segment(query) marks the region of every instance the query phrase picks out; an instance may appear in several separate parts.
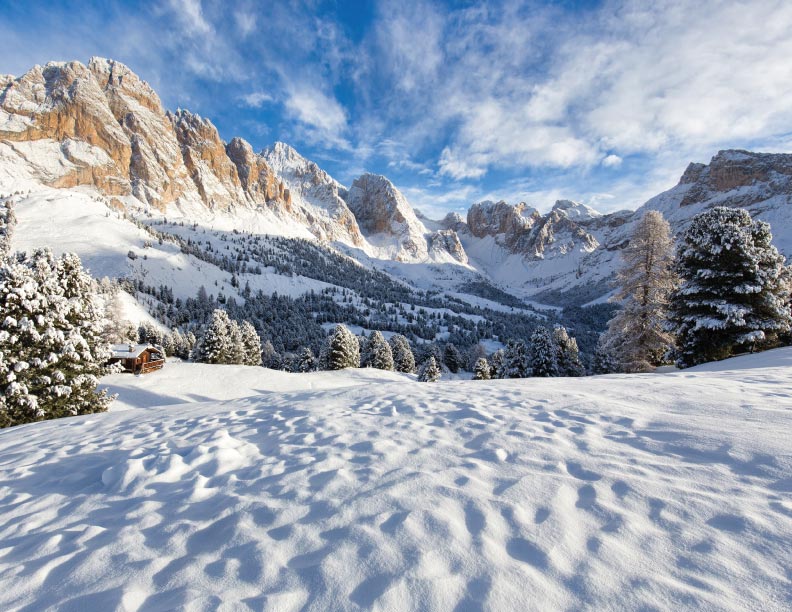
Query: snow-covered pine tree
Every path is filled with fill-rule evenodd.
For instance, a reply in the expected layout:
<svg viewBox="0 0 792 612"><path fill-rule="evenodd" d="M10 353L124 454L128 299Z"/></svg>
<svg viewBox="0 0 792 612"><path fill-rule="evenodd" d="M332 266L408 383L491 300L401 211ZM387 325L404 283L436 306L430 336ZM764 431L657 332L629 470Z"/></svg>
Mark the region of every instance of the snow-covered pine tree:
<svg viewBox="0 0 792 612"><path fill-rule="evenodd" d="M300 353L297 366L297 371L301 373L306 373L316 371L318 368L317 360L313 352L310 347L304 347Z"/></svg>
<svg viewBox="0 0 792 612"><path fill-rule="evenodd" d="M374 331L369 337L362 352L361 361L361 366L392 371L394 368L394 360L391 347L379 331Z"/></svg>
<svg viewBox="0 0 792 612"><path fill-rule="evenodd" d="M248 321L243 321L240 327L242 345L243 349L243 363L246 365L258 366L262 365L262 357L261 340L254 326Z"/></svg>
<svg viewBox="0 0 792 612"><path fill-rule="evenodd" d="M11 252L11 240L16 220L13 208L13 203L9 200L0 204L0 263L7 259Z"/></svg>
<svg viewBox="0 0 792 612"><path fill-rule="evenodd" d="M158 346L162 344L163 340L163 335L162 333L155 324L149 321L145 321L138 326L138 341L141 343L147 343Z"/></svg>
<svg viewBox="0 0 792 612"><path fill-rule="evenodd" d="M611 338L606 333L600 334L598 344L593 355L592 368L593 374L607 374L619 371L619 367L613 355L610 342Z"/></svg>
<svg viewBox="0 0 792 612"><path fill-rule="evenodd" d="M449 342L444 346L443 362L451 373L458 373L464 364L463 358L458 348L454 344Z"/></svg>
<svg viewBox="0 0 792 612"><path fill-rule="evenodd" d="M323 367L329 370L338 370L348 368L355 368L360 367L360 357L359 342L357 338L347 327L342 324L338 324L327 338L323 352Z"/></svg>
<svg viewBox="0 0 792 612"><path fill-rule="evenodd" d="M235 320L231 320L229 328L229 353L226 359L223 363L232 364L245 364L246 354L241 327L239 323Z"/></svg>
<svg viewBox="0 0 792 612"><path fill-rule="evenodd" d="M715 207L694 217L678 248L677 269L683 284L671 297L670 326L677 336L677 365L684 367L726 358L742 351L772 347L779 335L788 331L792 322L788 308L789 292L789 271L784 264L784 258L772 244L772 235L768 223L752 220L749 213L742 209Z"/></svg>
<svg viewBox="0 0 792 612"><path fill-rule="evenodd" d="M623 265L617 277L620 288L614 299L621 301L622 307L609 323L608 330L613 356L618 363L618 370L626 372L647 372L662 364L674 343L673 335L666 329L670 295L680 284L674 265L674 247L669 224L658 211L648 211L636 225L627 247L622 251Z"/></svg>
<svg viewBox="0 0 792 612"><path fill-rule="evenodd" d="M538 377L549 377L558 376L558 370L555 344L551 333L547 328L540 326L534 332L531 337L530 356L530 364L533 376Z"/></svg>
<svg viewBox="0 0 792 612"><path fill-rule="evenodd" d="M525 378L531 375L531 366L528 349L525 343L520 340L509 340L505 351L504 362L504 378Z"/></svg>
<svg viewBox="0 0 792 612"><path fill-rule="evenodd" d="M429 356L423 363L420 368L418 374L418 380L422 382L435 382L439 380L441 376L441 371L434 356Z"/></svg>
<svg viewBox="0 0 792 612"><path fill-rule="evenodd" d="M0 426L8 426L40 420L105 411L113 398L105 391L97 392L98 378L106 372L105 363L110 355L109 347L102 339L104 317L96 297L97 289L95 283L83 269L77 255L65 255L57 260L48 249L42 249L14 261L8 260L0 269L0 310L5 318L0 323Z"/></svg>
<svg viewBox="0 0 792 612"><path fill-rule="evenodd" d="M225 310L219 309L215 309L212 314L212 318L209 324L205 328L202 339L197 348L197 361L212 364L222 364L227 363L232 351L230 339L231 329L231 322Z"/></svg>
<svg viewBox="0 0 792 612"><path fill-rule="evenodd" d="M490 365L485 357L479 357L474 366L474 373L473 380L488 380L491 378L490 371Z"/></svg>
<svg viewBox="0 0 792 612"><path fill-rule="evenodd" d="M267 368L278 370L282 368L282 359L279 353L275 349L270 339L266 339L262 345L262 364Z"/></svg>
<svg viewBox="0 0 792 612"><path fill-rule="evenodd" d="M490 378L495 379L502 379L506 377L506 354L504 349L498 349L491 355L489 360L490 366Z"/></svg>
<svg viewBox="0 0 792 612"><path fill-rule="evenodd" d="M580 361L579 350L576 339L569 336L567 329L563 326L558 325L553 330L553 338L556 348L556 359L560 376L576 377L585 375L585 369Z"/></svg>
<svg viewBox="0 0 792 612"><path fill-rule="evenodd" d="M415 358L408 340L405 336L396 333L389 341L393 357L395 371L406 373L411 373L415 372Z"/></svg>

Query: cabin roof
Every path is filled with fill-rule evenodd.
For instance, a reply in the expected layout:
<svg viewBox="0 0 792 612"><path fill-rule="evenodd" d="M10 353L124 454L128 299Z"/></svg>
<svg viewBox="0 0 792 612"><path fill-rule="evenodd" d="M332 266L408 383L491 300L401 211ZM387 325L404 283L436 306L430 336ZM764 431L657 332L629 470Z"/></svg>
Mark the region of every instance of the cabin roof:
<svg viewBox="0 0 792 612"><path fill-rule="evenodd" d="M130 344L116 344L112 345L112 358L120 358L124 359L129 358L137 358L148 349L157 350L156 347L149 344Z"/></svg>

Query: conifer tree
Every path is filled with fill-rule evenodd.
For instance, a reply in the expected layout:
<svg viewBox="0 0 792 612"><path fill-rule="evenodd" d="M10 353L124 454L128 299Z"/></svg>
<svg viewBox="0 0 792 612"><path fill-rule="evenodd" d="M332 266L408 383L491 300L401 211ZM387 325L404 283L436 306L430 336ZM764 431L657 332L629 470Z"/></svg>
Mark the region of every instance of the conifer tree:
<svg viewBox="0 0 792 612"><path fill-rule="evenodd" d="M389 343L391 348L394 364L395 371L406 373L411 373L415 372L415 358L408 340L404 335L396 334L390 338Z"/></svg>
<svg viewBox="0 0 792 612"><path fill-rule="evenodd" d="M638 223L627 246L622 252L623 266L618 274L619 290L614 299L622 301L622 308L609 323L608 331L611 350L620 370L627 372L648 372L664 362L674 342L673 336L667 329L668 304L671 294L678 286L678 276L674 267L673 241L669 225L659 211L648 211Z"/></svg>
<svg viewBox="0 0 792 612"><path fill-rule="evenodd" d="M671 298L670 326L677 336L677 363L681 368L722 359L743 351L773 347L780 335L788 331L792 322L787 304L789 300L789 271L784 264L784 258L771 243L772 237L769 224L753 220L745 210L717 206L694 217L679 246L677 269L684 282Z"/></svg>
<svg viewBox="0 0 792 612"><path fill-rule="evenodd" d="M490 357L489 364L490 362L490 378L495 379L502 379L506 377L506 354L504 349L497 349Z"/></svg>
<svg viewBox="0 0 792 612"><path fill-rule="evenodd" d="M262 365L262 357L261 340L254 326L249 321L245 321L240 325L241 340L244 356L243 363L246 365L258 366Z"/></svg>
<svg viewBox="0 0 792 612"><path fill-rule="evenodd" d="M231 322L225 310L219 309L215 309L212 314L212 320L206 328L200 344L198 348L198 361L211 364L221 364L228 363L232 352L230 343L231 333Z"/></svg>
<svg viewBox="0 0 792 612"><path fill-rule="evenodd" d="M98 378L107 371L105 364L110 355L109 345L103 340L104 316L96 296L99 287L83 269L78 256L67 254L57 260L48 249L40 249L15 261L8 261L0 267L0 310L4 317L0 324L0 423L2 427L46 419L105 411L113 398L103 391L97 393Z"/></svg>
<svg viewBox="0 0 792 612"><path fill-rule="evenodd" d="M300 353L297 366L297 371L301 373L306 373L316 371L318 368L318 364L313 352L310 347L304 347Z"/></svg>
<svg viewBox="0 0 792 612"><path fill-rule="evenodd" d="M441 371L434 356L429 356L422 364L418 374L418 380L422 382L435 382L439 380L441 376Z"/></svg>
<svg viewBox="0 0 792 612"><path fill-rule="evenodd" d="M585 369L580 361L579 350L576 339L569 336L567 329L562 326L556 326L553 331L553 338L556 348L556 359L560 376L576 377L585 375Z"/></svg>
<svg viewBox="0 0 792 612"><path fill-rule="evenodd" d="M473 380L488 380L491 378L490 371L490 364L488 363L486 358L482 357L478 358L474 366L474 373Z"/></svg>
<svg viewBox="0 0 792 612"><path fill-rule="evenodd" d="M461 354L457 347L452 343L447 343L445 346L443 356L443 361L445 365L451 373L458 373L463 364L463 359Z"/></svg>
<svg viewBox="0 0 792 612"><path fill-rule="evenodd" d="M528 349L524 342L520 340L509 340L505 351L504 368L505 378L525 378L530 376L531 366Z"/></svg>
<svg viewBox="0 0 792 612"><path fill-rule="evenodd" d="M0 264L11 255L11 239L16 221L12 201L8 200L0 204Z"/></svg>
<svg viewBox="0 0 792 612"><path fill-rule="evenodd" d="M394 368L394 361L392 351L390 346L379 331L374 331L367 340L361 359L361 363L362 367L369 367L384 370L392 371Z"/></svg>
<svg viewBox="0 0 792 612"><path fill-rule="evenodd" d="M358 338L343 324L338 324L327 338L324 346L322 360L324 368L330 370L338 370L348 368L355 368L360 367L360 354Z"/></svg>
<svg viewBox="0 0 792 612"><path fill-rule="evenodd" d="M619 368L611 349L610 339L606 333L600 334L598 344L593 355L592 368L593 374L608 374L618 372Z"/></svg>
<svg viewBox="0 0 792 612"><path fill-rule="evenodd" d="M531 337L530 358L530 363L532 375L536 377L549 377L558 376L558 370L555 345L550 331L547 328L539 326L534 332Z"/></svg>

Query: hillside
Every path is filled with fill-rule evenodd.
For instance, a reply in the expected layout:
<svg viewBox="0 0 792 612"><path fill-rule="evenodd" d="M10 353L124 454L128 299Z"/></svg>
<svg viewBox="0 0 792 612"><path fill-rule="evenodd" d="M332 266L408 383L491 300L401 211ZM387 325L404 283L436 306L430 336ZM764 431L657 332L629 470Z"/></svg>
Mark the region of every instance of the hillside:
<svg viewBox="0 0 792 612"><path fill-rule="evenodd" d="M293 375L257 368L170 363L160 374L143 377L116 375L104 381L120 394L118 412L15 427L0 433L0 608L32 610L222 608L266 610L515 609L529 601L538 608L784 610L791 596L787 555L792 541L792 492L789 436L792 416L789 371L792 349L784 348L679 373L591 377L584 387L567 379L417 384L400 375L361 370Z"/></svg>

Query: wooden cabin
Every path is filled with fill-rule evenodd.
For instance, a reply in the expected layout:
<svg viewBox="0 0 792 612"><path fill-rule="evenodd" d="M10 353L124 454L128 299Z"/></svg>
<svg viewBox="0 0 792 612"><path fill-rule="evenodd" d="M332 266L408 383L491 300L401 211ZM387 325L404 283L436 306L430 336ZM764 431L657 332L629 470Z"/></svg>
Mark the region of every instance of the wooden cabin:
<svg viewBox="0 0 792 612"><path fill-rule="evenodd" d="M164 366L166 359L164 350L154 345L146 344L120 344L112 346L112 356L108 363L120 363L125 371L137 374L145 374L160 369Z"/></svg>

